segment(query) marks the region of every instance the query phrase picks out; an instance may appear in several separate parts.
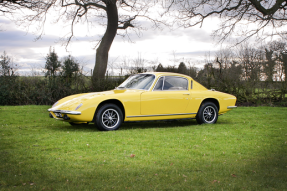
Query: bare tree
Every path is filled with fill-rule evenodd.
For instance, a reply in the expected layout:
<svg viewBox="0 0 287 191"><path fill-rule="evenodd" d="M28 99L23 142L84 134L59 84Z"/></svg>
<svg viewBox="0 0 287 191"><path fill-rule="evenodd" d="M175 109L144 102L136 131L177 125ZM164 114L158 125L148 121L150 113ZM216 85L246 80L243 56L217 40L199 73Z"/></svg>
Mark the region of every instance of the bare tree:
<svg viewBox="0 0 287 191"><path fill-rule="evenodd" d="M44 2L42 1L24 0L0 0L0 11L2 14L9 13L14 13L12 12L18 10L22 8L26 8L34 10L38 9L41 6L39 5L43 5Z"/></svg>
<svg viewBox="0 0 287 191"><path fill-rule="evenodd" d="M32 22L30 21L36 20L41 17L45 15L55 0L0 0L0 16L4 16L15 20L16 21L18 17L15 15L20 14L25 17L20 17L21 19L17 20L19 21ZM29 15L25 15L28 13L28 9L30 11ZM32 16L32 12L34 13Z"/></svg>
<svg viewBox="0 0 287 191"><path fill-rule="evenodd" d="M265 54L266 60L264 64L264 69L266 76L266 81L269 82L273 82L273 76L275 72L275 67L276 63L274 58L273 57L273 52L275 52L271 49L265 48Z"/></svg>
<svg viewBox="0 0 287 191"><path fill-rule="evenodd" d="M140 28L140 26L135 20L139 18L142 20L147 19L157 26L162 22L147 16L150 9L154 8L156 1L152 2L147 0L76 0L44 0L40 1L24 0L15 1L0 1L0 6L3 13L8 11L12 12L20 8L26 8L36 12L36 14L27 15L21 20L25 23L28 24L38 23L42 29L38 38L40 38L44 30L44 25L48 16L48 11L52 12L56 23L61 20L70 23L71 29L70 34L66 36L64 44L67 46L74 37L74 27L79 23L85 23L89 25L96 22L107 27L101 39L97 45L95 66L93 72L92 80L95 86L97 79L103 79L105 75L107 67L109 51L115 37L121 29L122 30L127 31L128 28ZM128 32L120 34L127 37Z"/></svg>
<svg viewBox="0 0 287 191"><path fill-rule="evenodd" d="M269 45L269 51L272 51L273 54L272 55L273 59L275 60L277 65L279 65L279 68L281 68L282 72L280 79L280 81L285 81L286 85L287 83L287 45L286 41L282 40L274 41L270 42Z"/></svg>
<svg viewBox="0 0 287 191"><path fill-rule="evenodd" d="M240 82L241 77L242 73L242 69L241 65L237 62L239 60L235 58L235 56L234 51L229 49L221 49L223 50L219 50L216 54L216 58L214 62L214 76L216 80L216 84L217 88L221 91L228 92L238 95L238 90L241 83Z"/></svg>
<svg viewBox="0 0 287 191"><path fill-rule="evenodd" d="M71 23L72 27L71 34L67 40L68 43L73 36L73 25L77 22L82 21L81 19L84 15L87 20L91 17L94 18L96 13L98 17L106 19L106 30L102 38L96 51L96 61L93 73L92 80L95 86L98 79L103 79L105 75L107 67L108 59L108 54L113 41L119 29L124 30L136 27L135 19L139 17L148 18L146 15L151 5L148 1L143 1L121 0L120 1L114 0L83 1L79 1L75 0L66 1L62 0L62 7L67 8L71 8L71 11L69 13L71 16ZM154 22L158 21L153 20Z"/></svg>
<svg viewBox="0 0 287 191"><path fill-rule="evenodd" d="M220 35L220 41L224 41L235 32L240 32L238 36L244 36L238 43L246 40L255 35L259 37L264 37L278 35L284 35L287 33L279 28L287 24L286 12L287 4L287 0L275 0L271 1L263 0L213 0L209 1L203 0L164 0L164 7L166 10L165 14L169 15L174 17L177 24L184 27L192 27L198 25L202 26L205 20L210 17L216 16L221 19L221 23L218 29L215 30L215 34ZM263 30L267 27L271 27L273 30Z"/></svg>
<svg viewBox="0 0 287 191"><path fill-rule="evenodd" d="M238 56L243 68L243 76L242 76L245 81L249 81L254 83L258 82L261 78L263 62L264 61L262 52L256 48L252 47L251 46L247 44L243 44L240 48L238 52Z"/></svg>
<svg viewBox="0 0 287 191"><path fill-rule="evenodd" d="M4 51L3 55L0 55L0 76L5 76L3 77L10 76L15 76L16 69L14 63L13 65L13 61L12 58L8 56L6 52Z"/></svg>
<svg viewBox="0 0 287 191"><path fill-rule="evenodd" d="M287 92L287 46L286 42L282 41L274 41L271 47L274 52L277 62L277 69L280 74L280 81L282 81L281 86L281 99L285 100L285 95Z"/></svg>

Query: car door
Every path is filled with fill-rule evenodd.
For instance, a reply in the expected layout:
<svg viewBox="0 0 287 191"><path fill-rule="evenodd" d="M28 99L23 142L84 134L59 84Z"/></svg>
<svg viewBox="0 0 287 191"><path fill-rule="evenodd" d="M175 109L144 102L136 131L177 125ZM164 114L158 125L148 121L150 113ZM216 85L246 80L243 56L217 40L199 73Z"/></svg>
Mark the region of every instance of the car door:
<svg viewBox="0 0 287 191"><path fill-rule="evenodd" d="M164 76L159 78L157 82L152 91L146 92L141 93L141 115L157 115L176 114L185 113L186 108L189 102L190 97L190 93L188 89L188 81L185 77L171 76Z"/></svg>

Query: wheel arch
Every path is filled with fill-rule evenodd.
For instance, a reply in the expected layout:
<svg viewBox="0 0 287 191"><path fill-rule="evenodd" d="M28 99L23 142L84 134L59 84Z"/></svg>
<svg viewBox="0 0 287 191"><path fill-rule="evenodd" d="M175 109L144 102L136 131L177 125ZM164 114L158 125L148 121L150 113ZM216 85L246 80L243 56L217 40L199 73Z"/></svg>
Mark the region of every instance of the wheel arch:
<svg viewBox="0 0 287 191"><path fill-rule="evenodd" d="M199 108L201 107L203 103L207 102L211 102L215 104L217 106L218 112L220 110L220 106L219 101L215 98L205 98L201 103L200 107Z"/></svg>
<svg viewBox="0 0 287 191"><path fill-rule="evenodd" d="M98 111L101 107L101 106L105 104L110 103L117 105L121 110L123 114L123 121L125 118L125 110L123 105L122 102L117 99L107 99L109 100L105 100L100 103L97 107L94 114L93 121L94 122L95 122L96 116L96 115Z"/></svg>

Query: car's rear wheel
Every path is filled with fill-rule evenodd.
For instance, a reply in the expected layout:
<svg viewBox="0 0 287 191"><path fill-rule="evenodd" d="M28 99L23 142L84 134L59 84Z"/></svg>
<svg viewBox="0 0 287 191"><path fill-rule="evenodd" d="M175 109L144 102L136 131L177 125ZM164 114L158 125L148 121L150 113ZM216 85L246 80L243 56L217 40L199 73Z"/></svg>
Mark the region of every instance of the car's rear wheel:
<svg viewBox="0 0 287 191"><path fill-rule="evenodd" d="M113 104L104 104L104 105L100 107L96 114L96 118L95 123L98 129L102 131L104 131L117 130L120 126L122 123L123 119L123 115L121 110L117 105Z"/></svg>
<svg viewBox="0 0 287 191"><path fill-rule="evenodd" d="M218 116L218 109L217 107L214 103L210 102L203 102L197 114L196 119L198 124L213 124L217 122Z"/></svg>

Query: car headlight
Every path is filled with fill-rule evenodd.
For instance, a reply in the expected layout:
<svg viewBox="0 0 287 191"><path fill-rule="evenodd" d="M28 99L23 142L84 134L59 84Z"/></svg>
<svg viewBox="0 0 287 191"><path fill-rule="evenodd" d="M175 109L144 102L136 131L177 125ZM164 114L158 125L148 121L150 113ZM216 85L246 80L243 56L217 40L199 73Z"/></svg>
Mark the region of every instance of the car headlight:
<svg viewBox="0 0 287 191"><path fill-rule="evenodd" d="M54 103L52 107L54 107L58 104L58 100L56 103Z"/></svg>
<svg viewBox="0 0 287 191"><path fill-rule="evenodd" d="M78 105L75 110L79 109L83 104L82 103Z"/></svg>

